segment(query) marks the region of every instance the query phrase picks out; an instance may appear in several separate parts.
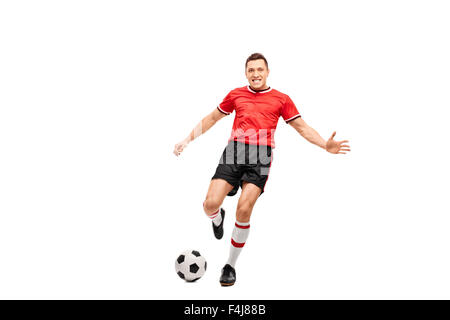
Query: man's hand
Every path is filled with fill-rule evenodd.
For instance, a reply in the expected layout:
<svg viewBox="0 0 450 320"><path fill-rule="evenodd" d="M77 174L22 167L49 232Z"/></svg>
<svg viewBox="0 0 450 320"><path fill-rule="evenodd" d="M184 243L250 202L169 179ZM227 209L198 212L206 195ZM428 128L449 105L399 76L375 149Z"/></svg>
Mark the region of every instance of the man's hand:
<svg viewBox="0 0 450 320"><path fill-rule="evenodd" d="M190 142L186 139L184 139L184 140L176 144L173 153L177 156L179 156L181 153L186 147L189 143Z"/></svg>
<svg viewBox="0 0 450 320"><path fill-rule="evenodd" d="M336 134L336 132L334 132L328 140L326 144L326 151L327 151L334 154L346 154L346 152L350 152L350 146L342 143L346 143L350 142L347 140L337 141L333 140Z"/></svg>
<svg viewBox="0 0 450 320"><path fill-rule="evenodd" d="M192 131L189 136L182 141L175 145L173 153L177 156L179 156L189 143L208 130L221 119L227 115L221 112L216 108L213 111L200 121Z"/></svg>

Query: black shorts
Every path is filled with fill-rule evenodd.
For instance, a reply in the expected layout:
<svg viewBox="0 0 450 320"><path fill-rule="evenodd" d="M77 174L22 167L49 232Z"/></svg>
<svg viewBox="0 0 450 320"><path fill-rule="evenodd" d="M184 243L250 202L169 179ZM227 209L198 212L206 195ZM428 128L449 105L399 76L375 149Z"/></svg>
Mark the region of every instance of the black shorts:
<svg viewBox="0 0 450 320"><path fill-rule="evenodd" d="M263 146L251 145L231 140L224 150L214 175L211 179L223 179L235 187L229 192L228 196L234 196L244 181L246 181L256 185L261 189L261 195L264 191L264 188L267 181L272 160L272 148L268 146Z"/></svg>

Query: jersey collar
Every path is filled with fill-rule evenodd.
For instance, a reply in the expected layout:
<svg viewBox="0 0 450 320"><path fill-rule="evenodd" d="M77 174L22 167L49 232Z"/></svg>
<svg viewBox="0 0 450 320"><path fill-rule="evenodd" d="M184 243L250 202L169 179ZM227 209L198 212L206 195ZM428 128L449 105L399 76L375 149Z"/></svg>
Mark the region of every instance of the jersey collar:
<svg viewBox="0 0 450 320"><path fill-rule="evenodd" d="M253 93L266 93L271 91L273 89L270 87L268 88L263 90L257 91L256 91L253 89L248 85L247 86L248 90Z"/></svg>

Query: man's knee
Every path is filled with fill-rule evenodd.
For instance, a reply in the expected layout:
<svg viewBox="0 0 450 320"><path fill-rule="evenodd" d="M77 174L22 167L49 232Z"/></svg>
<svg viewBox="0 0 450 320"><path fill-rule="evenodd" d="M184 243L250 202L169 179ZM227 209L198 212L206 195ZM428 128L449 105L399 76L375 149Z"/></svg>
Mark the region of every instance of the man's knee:
<svg viewBox="0 0 450 320"><path fill-rule="evenodd" d="M204 201L203 205L205 213L209 215L217 211L219 208L221 204L220 199L213 197L206 197L208 198Z"/></svg>
<svg viewBox="0 0 450 320"><path fill-rule="evenodd" d="M253 207L250 202L244 202L240 204L239 204L237 208L236 215L237 220L241 222L249 222L251 215Z"/></svg>

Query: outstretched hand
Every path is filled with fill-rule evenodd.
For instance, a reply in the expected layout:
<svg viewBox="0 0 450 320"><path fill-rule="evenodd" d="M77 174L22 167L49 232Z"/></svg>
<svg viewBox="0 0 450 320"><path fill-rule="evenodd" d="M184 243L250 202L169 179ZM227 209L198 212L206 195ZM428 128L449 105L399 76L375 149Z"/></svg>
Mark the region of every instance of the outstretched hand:
<svg viewBox="0 0 450 320"><path fill-rule="evenodd" d="M184 149L185 149L189 142L188 142L185 140L183 140L175 145L173 153L177 156L179 156Z"/></svg>
<svg viewBox="0 0 450 320"><path fill-rule="evenodd" d="M346 140L338 141L333 140L336 134L336 130L328 140L326 144L326 151L327 151L334 154L346 154L346 152L350 152L350 146L343 143L347 143L350 141Z"/></svg>

